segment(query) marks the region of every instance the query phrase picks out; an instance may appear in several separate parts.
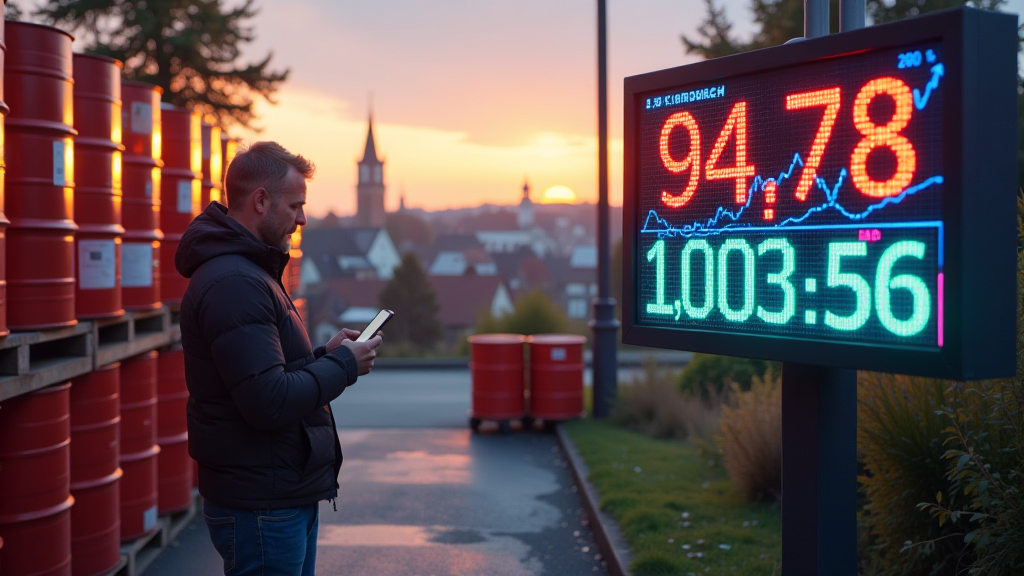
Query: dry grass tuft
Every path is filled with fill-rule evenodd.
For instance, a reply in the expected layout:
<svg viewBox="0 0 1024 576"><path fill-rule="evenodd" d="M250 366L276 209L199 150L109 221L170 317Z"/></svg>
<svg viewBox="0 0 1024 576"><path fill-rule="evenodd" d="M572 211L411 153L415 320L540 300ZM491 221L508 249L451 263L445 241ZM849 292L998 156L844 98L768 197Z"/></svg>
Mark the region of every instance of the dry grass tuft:
<svg viewBox="0 0 1024 576"><path fill-rule="evenodd" d="M659 366L653 360L647 359L644 364L644 371L641 377L633 380L631 384L620 388L620 396L612 415L613 423L623 427L658 439L698 439L710 444L719 431L718 422L721 412L721 402L717 394L705 401L692 394L684 395L679 392L676 382L676 374Z"/></svg>
<svg viewBox="0 0 1024 576"><path fill-rule="evenodd" d="M762 376L754 376L750 391L743 392L734 384L732 399L723 409L720 423L725 439L725 451L724 462L729 474L741 496L748 501L756 501L772 499L782 500L782 433L781 410L781 379L770 372Z"/></svg>

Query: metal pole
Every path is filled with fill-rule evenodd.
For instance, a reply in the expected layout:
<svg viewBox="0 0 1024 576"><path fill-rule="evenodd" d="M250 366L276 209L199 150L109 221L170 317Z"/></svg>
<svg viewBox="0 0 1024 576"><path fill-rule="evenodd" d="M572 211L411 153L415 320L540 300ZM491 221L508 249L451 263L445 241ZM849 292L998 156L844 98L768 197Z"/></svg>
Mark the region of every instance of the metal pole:
<svg viewBox="0 0 1024 576"><path fill-rule="evenodd" d="M619 324L615 316L615 301L610 295L610 237L608 191L608 134L606 0L597 0L598 18L598 189L598 296L592 302L594 315L590 325L592 332L593 410L596 418L604 418L608 416L617 393L617 333Z"/></svg>
<svg viewBox="0 0 1024 576"><path fill-rule="evenodd" d="M852 370L785 362L782 369L783 499L782 573L788 576L856 576L856 496L857 372ZM829 35L829 0L805 0L805 38ZM841 0L841 15L846 26L856 26L856 11L851 0ZM859 26L863 26L864 0L855 0L860 6Z"/></svg>
<svg viewBox="0 0 1024 576"><path fill-rule="evenodd" d="M845 32L858 29L865 27L866 18L865 13L866 9L865 0L840 0L840 32Z"/></svg>

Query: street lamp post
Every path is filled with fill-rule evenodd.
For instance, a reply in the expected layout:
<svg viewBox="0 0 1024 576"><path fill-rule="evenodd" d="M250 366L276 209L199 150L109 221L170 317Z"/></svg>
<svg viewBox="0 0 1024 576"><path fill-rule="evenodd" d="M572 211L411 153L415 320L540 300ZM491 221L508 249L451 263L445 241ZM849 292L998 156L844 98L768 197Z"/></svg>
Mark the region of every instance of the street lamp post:
<svg viewBox="0 0 1024 576"><path fill-rule="evenodd" d="M608 416L617 393L617 333L619 325L615 315L615 301L610 294L610 237L608 191L608 138L606 0L597 0L598 14L598 211L598 295L593 301L593 319L590 323L592 338L593 411L596 418L604 418Z"/></svg>

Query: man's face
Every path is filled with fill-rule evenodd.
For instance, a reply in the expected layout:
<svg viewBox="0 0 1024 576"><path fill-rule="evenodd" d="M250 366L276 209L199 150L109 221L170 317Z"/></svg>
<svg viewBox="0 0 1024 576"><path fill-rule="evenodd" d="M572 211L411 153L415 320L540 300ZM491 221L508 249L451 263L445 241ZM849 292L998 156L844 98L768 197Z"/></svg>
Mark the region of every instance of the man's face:
<svg viewBox="0 0 1024 576"><path fill-rule="evenodd" d="M258 229L263 241L267 244L277 247L283 252L287 253L291 247L291 235L298 227L306 224L306 219L303 208L306 200L306 180L297 170L291 169L284 180L275 202L271 202L270 208L264 215Z"/></svg>

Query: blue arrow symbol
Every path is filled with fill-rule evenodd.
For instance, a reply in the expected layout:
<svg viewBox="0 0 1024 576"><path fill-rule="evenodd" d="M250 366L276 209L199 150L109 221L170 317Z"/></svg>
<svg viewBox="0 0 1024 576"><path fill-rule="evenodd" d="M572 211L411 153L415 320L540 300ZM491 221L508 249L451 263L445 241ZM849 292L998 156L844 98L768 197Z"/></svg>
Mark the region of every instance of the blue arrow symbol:
<svg viewBox="0 0 1024 576"><path fill-rule="evenodd" d="M940 63L933 66L931 69L933 76L926 86L922 96L916 87L913 91L914 103L918 110L923 110L927 103L932 91L937 89L939 84L939 80L944 74L944 65Z"/></svg>

